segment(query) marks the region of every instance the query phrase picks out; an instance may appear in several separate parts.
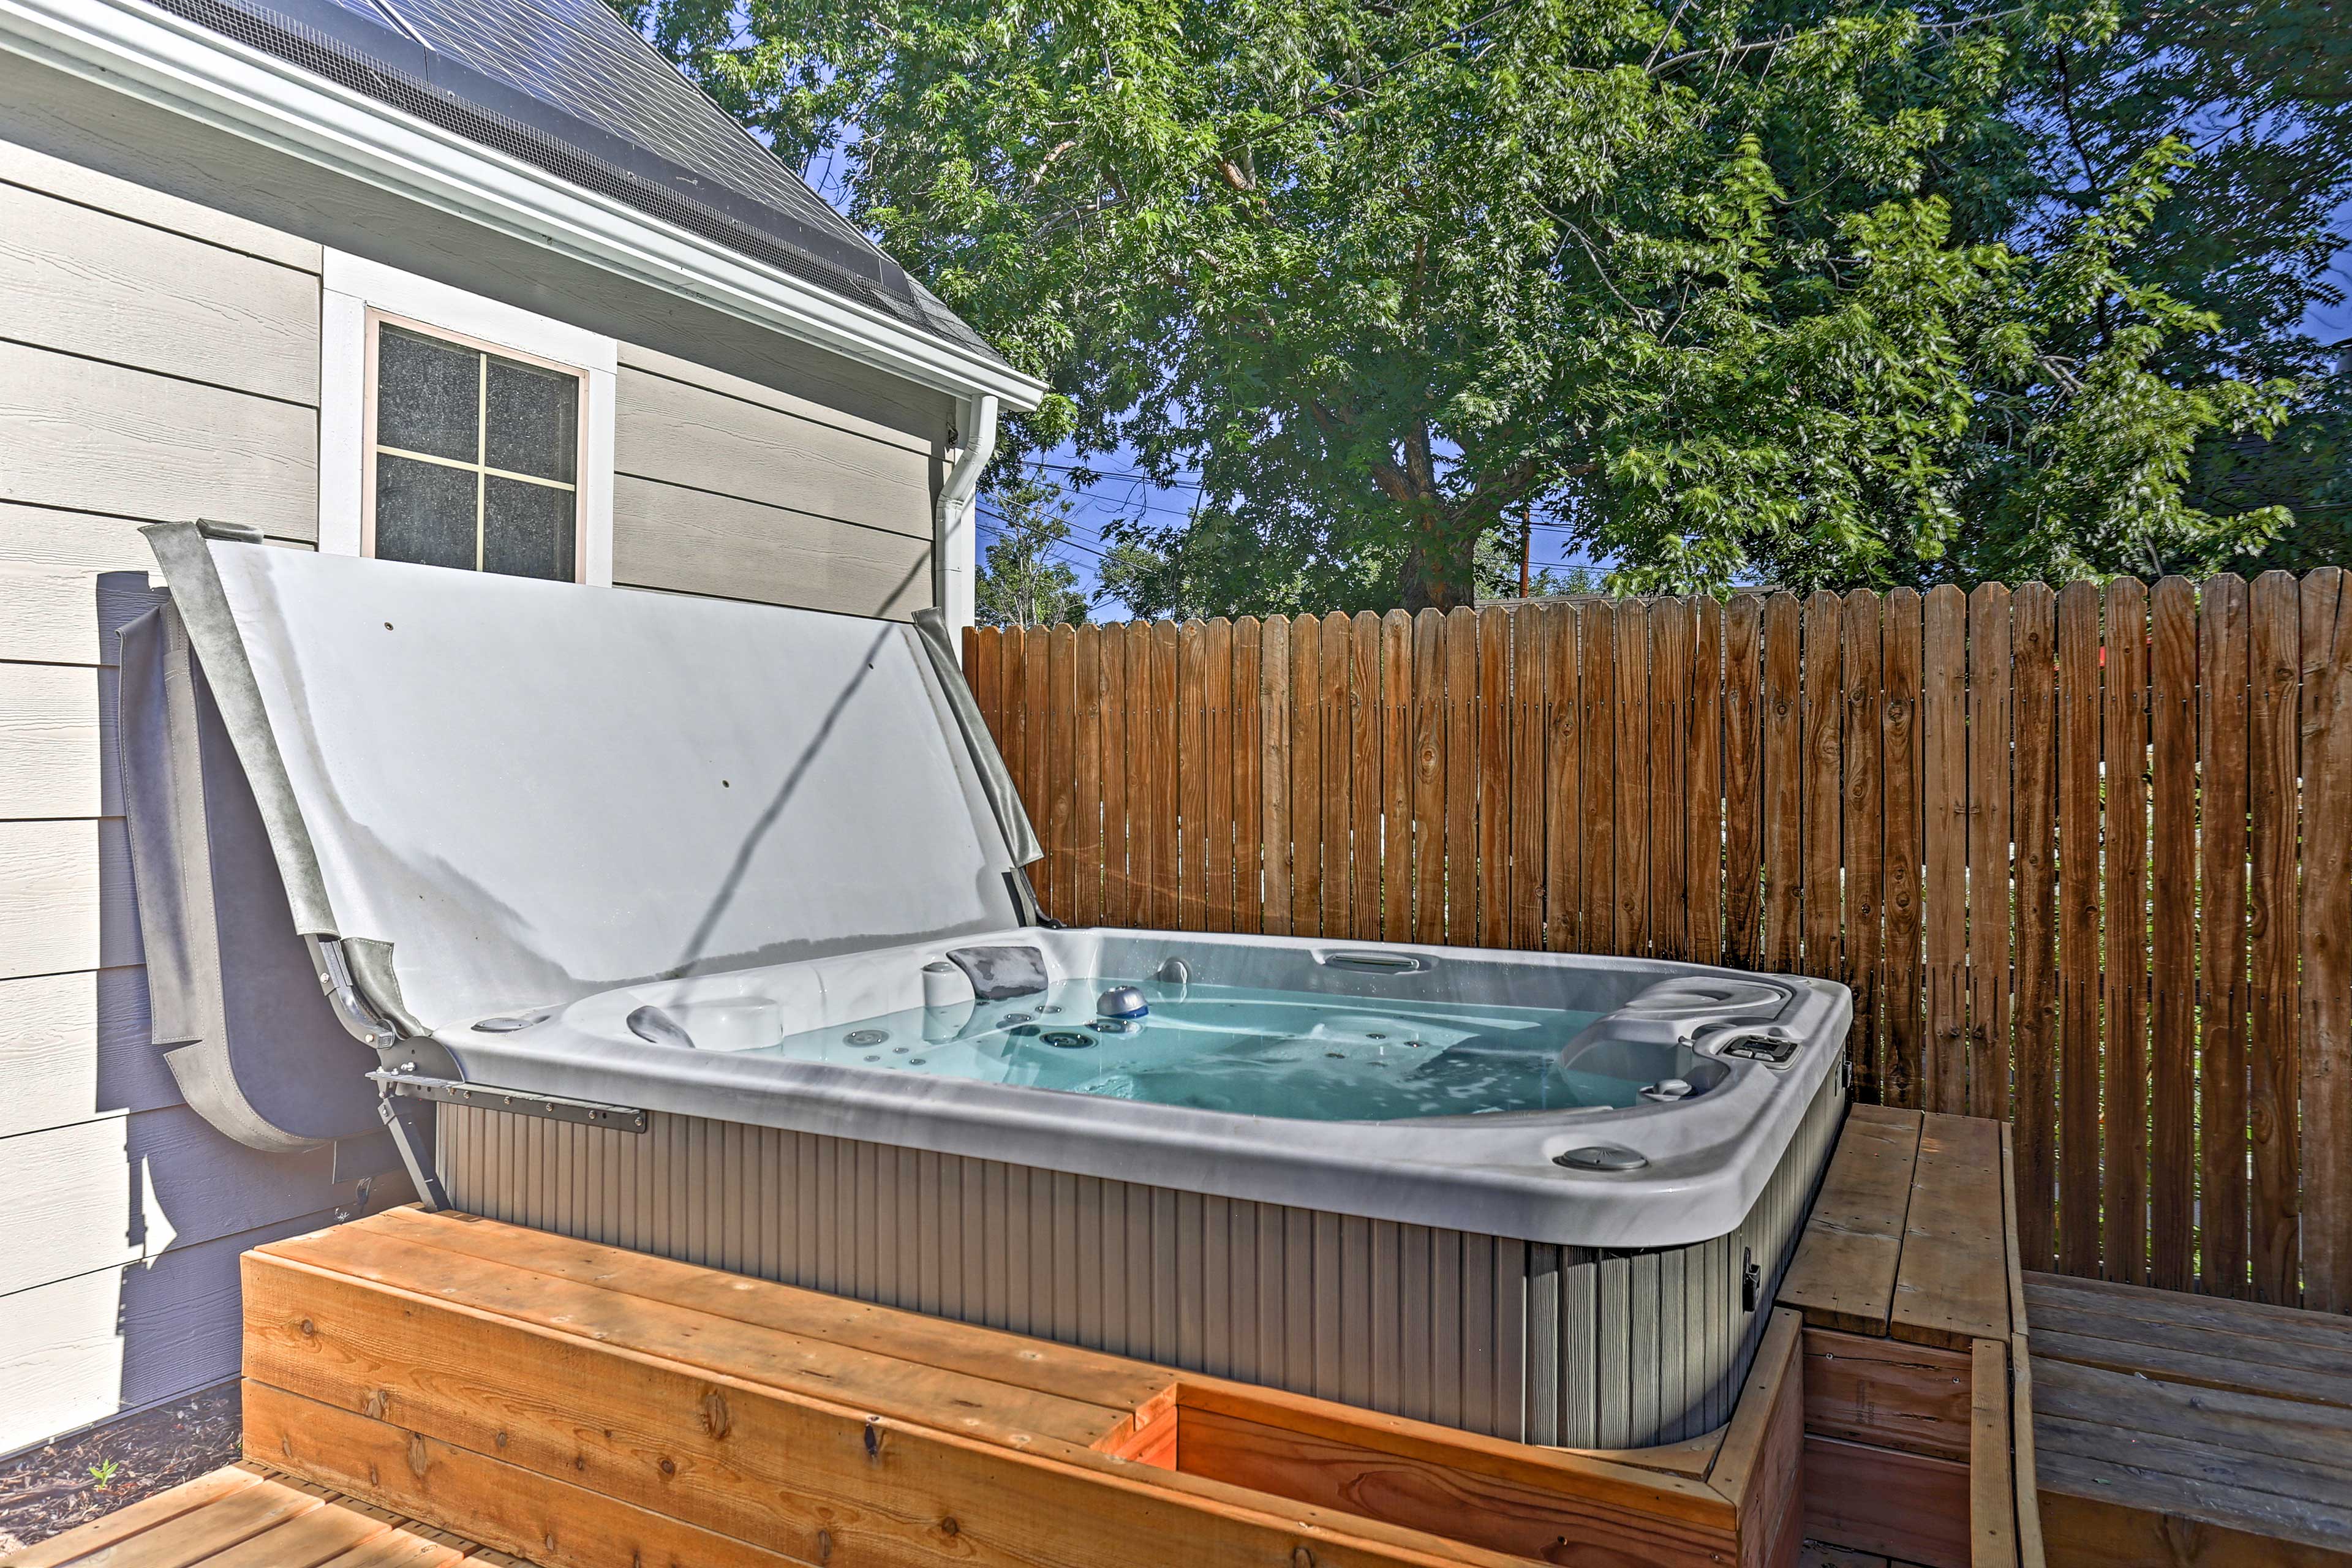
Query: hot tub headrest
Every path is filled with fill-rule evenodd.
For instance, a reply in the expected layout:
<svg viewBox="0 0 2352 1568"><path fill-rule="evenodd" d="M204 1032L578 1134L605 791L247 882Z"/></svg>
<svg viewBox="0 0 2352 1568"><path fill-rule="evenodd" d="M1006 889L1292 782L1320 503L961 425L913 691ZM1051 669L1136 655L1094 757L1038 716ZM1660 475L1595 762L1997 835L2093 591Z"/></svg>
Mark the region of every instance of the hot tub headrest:
<svg viewBox="0 0 2352 1568"><path fill-rule="evenodd" d="M948 951L945 957L961 968L971 984L976 998L985 1001L998 1001L1043 992L1049 982L1042 951L1034 946L970 946Z"/></svg>

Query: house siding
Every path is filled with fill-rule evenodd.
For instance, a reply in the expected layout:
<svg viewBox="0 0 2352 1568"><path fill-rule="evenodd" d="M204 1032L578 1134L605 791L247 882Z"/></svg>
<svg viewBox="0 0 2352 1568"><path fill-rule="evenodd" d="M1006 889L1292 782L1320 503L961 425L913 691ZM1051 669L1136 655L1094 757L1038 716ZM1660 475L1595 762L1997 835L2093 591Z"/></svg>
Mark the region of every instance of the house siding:
<svg viewBox="0 0 2352 1568"><path fill-rule="evenodd" d="M289 546L315 541L320 247L6 143L0 143L0 1452L230 1376L236 1371L234 1256L249 1245L327 1222L353 1188L332 1185L329 1152L265 1156L220 1137L186 1107L150 1039L146 996L113 759L118 627L152 604L142 522L205 514L246 518Z"/></svg>
<svg viewBox="0 0 2352 1568"><path fill-rule="evenodd" d="M930 540L951 412L947 400L908 387L893 401L883 387L828 388L841 404L817 403L644 348L622 345L616 381L614 576L617 584L903 619L932 603Z"/></svg>
<svg viewBox="0 0 2352 1568"><path fill-rule="evenodd" d="M155 602L141 523L210 516L257 524L282 546L316 546L321 247L279 232L0 140L0 1454L235 1375L238 1361L235 1257L247 1247L329 1223L355 1189L332 1184L329 1152L265 1156L217 1134L184 1104L152 1044L115 764L116 629ZM617 401L616 583L895 617L929 602L929 531L950 414L946 399L879 375L845 381L838 361L783 390L738 380L648 349L624 348Z"/></svg>

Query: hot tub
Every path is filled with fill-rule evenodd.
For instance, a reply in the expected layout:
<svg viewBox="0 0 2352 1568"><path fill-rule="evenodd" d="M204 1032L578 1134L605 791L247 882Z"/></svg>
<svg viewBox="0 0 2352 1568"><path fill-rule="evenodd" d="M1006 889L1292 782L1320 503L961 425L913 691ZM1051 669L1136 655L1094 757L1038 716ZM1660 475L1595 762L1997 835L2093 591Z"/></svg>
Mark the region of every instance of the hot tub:
<svg viewBox="0 0 2352 1568"><path fill-rule="evenodd" d="M1843 1113L1848 994L1822 982L1644 961L1238 935L1063 930L1039 918L1018 870L1035 845L943 647L903 626L268 551L180 528L152 530L210 713L234 742L299 931L343 1025L378 1053L382 1110L428 1200L563 1233L1537 1443L1620 1448L1691 1436L1726 1420ZM129 795L151 817L171 805L169 755ZM217 1078L236 1079L236 1041L224 1039Z"/></svg>

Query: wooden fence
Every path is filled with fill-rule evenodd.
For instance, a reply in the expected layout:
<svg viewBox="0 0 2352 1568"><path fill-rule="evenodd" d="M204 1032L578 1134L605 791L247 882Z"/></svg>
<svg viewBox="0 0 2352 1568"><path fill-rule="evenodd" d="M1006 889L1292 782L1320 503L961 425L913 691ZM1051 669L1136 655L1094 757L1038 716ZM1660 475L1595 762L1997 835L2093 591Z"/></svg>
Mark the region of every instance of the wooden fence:
<svg viewBox="0 0 2352 1568"><path fill-rule="evenodd" d="M970 679L1049 850L1032 873L1046 910L1069 922L1656 955L1833 977L1854 988L1857 1089L1884 1102L2012 1119L2027 1267L2352 1311L2352 603L2334 569L2306 575L1913 591L1551 604L1508 609L977 631L965 643Z"/></svg>

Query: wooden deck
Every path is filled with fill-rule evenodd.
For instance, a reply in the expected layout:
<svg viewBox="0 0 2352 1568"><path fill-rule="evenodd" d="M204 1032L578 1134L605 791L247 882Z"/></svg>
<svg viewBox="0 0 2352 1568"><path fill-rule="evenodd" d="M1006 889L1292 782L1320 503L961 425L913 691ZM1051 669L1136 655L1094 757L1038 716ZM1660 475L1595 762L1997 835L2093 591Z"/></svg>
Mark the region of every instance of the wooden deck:
<svg viewBox="0 0 2352 1568"><path fill-rule="evenodd" d="M2051 1563L2070 1565L2156 1563L2220 1568L2248 1564L2352 1564L2352 1318L2050 1275L2026 1276L2041 1507Z"/></svg>
<svg viewBox="0 0 2352 1568"><path fill-rule="evenodd" d="M1812 1542L1846 1550L1840 1562L1893 1561L1944 1568L2040 1563L2030 1450L2030 1413L2021 1336L2023 1323L2007 1128L1991 1121L1861 1105L1853 1109L1778 1300L1803 1318L1805 1535Z"/></svg>
<svg viewBox="0 0 2352 1568"><path fill-rule="evenodd" d="M1853 1117L1729 1426L1690 1442L1622 1454L1549 1450L834 1297L465 1215L402 1209L258 1249L245 1258L247 1452L278 1474L221 1473L43 1547L11 1568L103 1561L112 1568L360 1568L511 1555L552 1568L882 1564L1078 1568L1145 1561L1325 1568L1496 1568L1537 1563L1664 1568L1783 1568L1807 1563L1935 1568L2040 1568L2010 1448L2024 1403L2009 1352L2021 1313L2003 1181L2006 1147L1995 1124L1860 1108Z"/></svg>
<svg viewBox="0 0 2352 1568"><path fill-rule="evenodd" d="M41 1542L8 1559L9 1568L448 1568L465 1562L485 1568L534 1568L524 1561L318 1484L249 1461L220 1469Z"/></svg>

